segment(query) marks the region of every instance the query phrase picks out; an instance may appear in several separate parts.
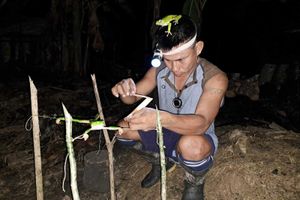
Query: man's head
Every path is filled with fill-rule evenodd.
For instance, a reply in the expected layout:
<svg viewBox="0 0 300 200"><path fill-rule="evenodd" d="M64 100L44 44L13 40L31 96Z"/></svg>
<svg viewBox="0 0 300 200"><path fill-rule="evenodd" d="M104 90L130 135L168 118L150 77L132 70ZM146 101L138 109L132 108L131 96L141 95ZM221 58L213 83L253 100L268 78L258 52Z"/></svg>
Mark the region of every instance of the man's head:
<svg viewBox="0 0 300 200"><path fill-rule="evenodd" d="M169 51L183 44L188 42L195 37L194 43L198 40L196 39L199 34L197 34L197 29L196 25L192 20L191 18L185 15L181 15L181 16L178 21L171 21L171 26L170 35L168 32L168 26L159 26L157 30L155 35L155 39L157 46L157 48L163 50L161 51L165 52ZM165 18L168 17L167 15Z"/></svg>
<svg viewBox="0 0 300 200"><path fill-rule="evenodd" d="M176 76L181 76L188 75L196 67L197 63L197 57L201 52L203 48L203 42L196 39L198 38L197 29L195 23L187 16L182 15L182 17L178 21L178 23L172 22L170 33L169 35L167 26L160 26L156 33L156 51L159 51L164 60L164 62L169 69L173 71Z"/></svg>

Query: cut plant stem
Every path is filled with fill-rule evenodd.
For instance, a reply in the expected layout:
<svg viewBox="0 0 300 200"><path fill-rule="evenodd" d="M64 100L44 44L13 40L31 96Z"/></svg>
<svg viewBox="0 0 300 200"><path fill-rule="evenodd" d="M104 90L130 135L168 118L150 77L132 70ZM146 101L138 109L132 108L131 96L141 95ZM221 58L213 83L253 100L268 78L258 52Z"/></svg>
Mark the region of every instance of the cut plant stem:
<svg viewBox="0 0 300 200"><path fill-rule="evenodd" d="M72 140L72 117L69 113L64 105L62 103L65 118L66 134L66 141L67 149L69 156L70 172L71 184L71 188L72 192L73 200L80 200L77 183L77 168L73 145Z"/></svg>
<svg viewBox="0 0 300 200"><path fill-rule="evenodd" d="M156 106L157 120L157 131L158 143L160 151L160 156L161 174L161 198L162 200L166 200L167 193L166 192L166 167L165 169L166 161L164 149L164 146L163 135L161 123L160 119L160 115L159 111Z"/></svg>

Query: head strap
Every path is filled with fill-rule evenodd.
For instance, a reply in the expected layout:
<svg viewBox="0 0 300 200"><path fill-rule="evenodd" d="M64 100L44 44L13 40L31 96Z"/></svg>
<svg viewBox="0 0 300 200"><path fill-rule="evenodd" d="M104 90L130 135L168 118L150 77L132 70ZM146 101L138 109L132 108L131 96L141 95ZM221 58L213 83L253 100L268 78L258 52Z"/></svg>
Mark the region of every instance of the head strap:
<svg viewBox="0 0 300 200"><path fill-rule="evenodd" d="M164 52L161 53L164 55L172 55L180 52L189 48L194 44L196 40L197 34L195 34L194 37L187 42L177 47L173 47L170 51Z"/></svg>

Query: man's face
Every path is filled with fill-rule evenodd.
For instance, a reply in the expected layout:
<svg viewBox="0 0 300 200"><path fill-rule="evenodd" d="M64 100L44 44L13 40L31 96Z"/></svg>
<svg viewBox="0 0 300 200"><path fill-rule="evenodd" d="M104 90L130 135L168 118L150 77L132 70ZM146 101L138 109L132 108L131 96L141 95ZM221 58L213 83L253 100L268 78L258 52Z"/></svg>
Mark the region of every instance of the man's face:
<svg viewBox="0 0 300 200"><path fill-rule="evenodd" d="M173 73L176 77L180 77L189 76L192 71L194 70L197 65L197 56L199 55L197 52L197 45L193 45L193 46L180 52L173 55L164 55L164 62L166 65Z"/></svg>

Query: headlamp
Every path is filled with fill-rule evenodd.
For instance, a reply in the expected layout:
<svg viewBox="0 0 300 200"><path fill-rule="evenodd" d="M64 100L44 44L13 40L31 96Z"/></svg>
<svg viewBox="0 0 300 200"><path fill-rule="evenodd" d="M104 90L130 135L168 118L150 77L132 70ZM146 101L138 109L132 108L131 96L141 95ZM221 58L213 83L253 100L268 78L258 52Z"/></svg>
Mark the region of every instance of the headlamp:
<svg viewBox="0 0 300 200"><path fill-rule="evenodd" d="M155 67L159 67L161 65L163 54L162 56L162 51L159 49L155 49L153 55L151 62L152 66Z"/></svg>

